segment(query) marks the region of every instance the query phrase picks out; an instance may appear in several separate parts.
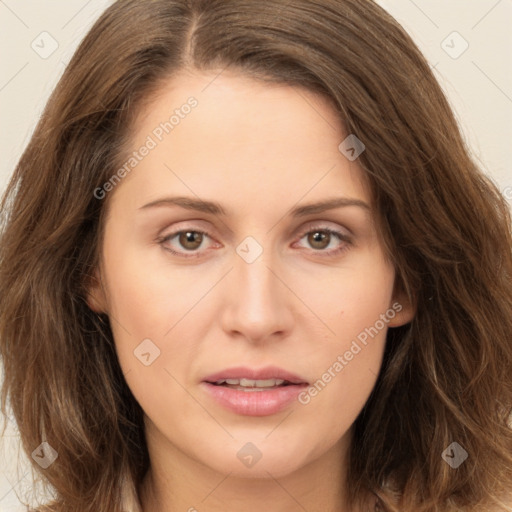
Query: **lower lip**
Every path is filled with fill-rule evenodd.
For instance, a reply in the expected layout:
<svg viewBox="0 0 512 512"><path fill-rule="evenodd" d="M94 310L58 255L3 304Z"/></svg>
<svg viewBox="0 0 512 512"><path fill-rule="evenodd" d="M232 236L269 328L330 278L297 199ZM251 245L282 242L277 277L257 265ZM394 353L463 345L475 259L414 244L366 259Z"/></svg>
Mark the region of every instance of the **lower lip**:
<svg viewBox="0 0 512 512"><path fill-rule="evenodd" d="M204 381L202 385L214 400L222 406L238 414L250 416L265 416L275 414L281 411L297 399L300 392L308 386L305 384L289 385L263 391L245 391L212 384Z"/></svg>

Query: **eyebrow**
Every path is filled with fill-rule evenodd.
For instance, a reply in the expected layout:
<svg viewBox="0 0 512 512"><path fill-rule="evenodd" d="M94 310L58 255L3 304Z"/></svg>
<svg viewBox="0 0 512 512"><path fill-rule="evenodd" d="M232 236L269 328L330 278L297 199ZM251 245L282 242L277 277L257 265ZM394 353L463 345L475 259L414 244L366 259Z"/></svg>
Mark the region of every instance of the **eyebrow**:
<svg viewBox="0 0 512 512"><path fill-rule="evenodd" d="M226 210L217 202L182 196L167 197L156 200L142 206L138 209L142 210L155 207L174 206L178 206L190 210L216 215L227 216ZM354 206L362 208L369 211L371 207L363 200L341 197L323 200L318 202L305 204L294 208L290 211L290 215L294 217L302 217L308 215L320 213L336 208Z"/></svg>

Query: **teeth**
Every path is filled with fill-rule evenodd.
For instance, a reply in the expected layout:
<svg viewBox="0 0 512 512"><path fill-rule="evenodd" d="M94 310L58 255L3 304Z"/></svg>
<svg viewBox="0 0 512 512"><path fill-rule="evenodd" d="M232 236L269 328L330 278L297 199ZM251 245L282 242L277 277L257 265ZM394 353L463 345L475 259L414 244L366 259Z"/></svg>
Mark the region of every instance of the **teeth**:
<svg viewBox="0 0 512 512"><path fill-rule="evenodd" d="M217 385L223 384L225 383L229 385L245 387L250 388L266 388L278 386L282 385L285 381L281 379L254 380L250 379L243 378L241 379L221 379L216 382Z"/></svg>

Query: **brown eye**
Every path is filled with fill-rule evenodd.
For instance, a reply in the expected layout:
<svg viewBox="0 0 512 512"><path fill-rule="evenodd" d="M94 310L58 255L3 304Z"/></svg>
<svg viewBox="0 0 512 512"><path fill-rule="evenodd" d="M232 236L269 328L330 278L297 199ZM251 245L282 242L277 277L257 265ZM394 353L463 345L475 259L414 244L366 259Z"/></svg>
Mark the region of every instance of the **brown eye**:
<svg viewBox="0 0 512 512"><path fill-rule="evenodd" d="M208 250L208 238L211 242L210 246L215 246L213 239L208 233L199 229L182 229L162 237L159 237L156 241L162 248L176 256L187 258L200 258L205 256Z"/></svg>
<svg viewBox="0 0 512 512"><path fill-rule="evenodd" d="M310 246L316 249L320 249L321 250L326 248L329 244L331 237L331 233L327 231L320 230L311 231L308 235L308 242Z"/></svg>
<svg viewBox="0 0 512 512"><path fill-rule="evenodd" d="M353 243L351 236L341 231L330 229L332 228L321 226L313 226L307 231L303 231L300 240L304 240L302 247L309 249L311 253L327 257L328 256L337 256L349 248L352 247Z"/></svg>
<svg viewBox="0 0 512 512"><path fill-rule="evenodd" d="M201 244L203 240L203 233L195 231L184 231L179 233L178 241L181 246L186 249L190 250L194 250L198 248Z"/></svg>

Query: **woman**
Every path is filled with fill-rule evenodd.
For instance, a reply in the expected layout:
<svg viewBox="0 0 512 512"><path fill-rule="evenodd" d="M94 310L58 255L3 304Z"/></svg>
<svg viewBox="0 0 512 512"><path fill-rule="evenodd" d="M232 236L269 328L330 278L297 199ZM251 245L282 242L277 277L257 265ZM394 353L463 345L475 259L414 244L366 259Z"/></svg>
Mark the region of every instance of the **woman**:
<svg viewBox="0 0 512 512"><path fill-rule="evenodd" d="M398 511L505 510L512 481L512 434L508 423L512 408L512 264L510 215L504 198L471 160L448 105L425 60L409 37L387 13L370 1L130 0L116 3L103 14L78 49L51 98L7 190L2 206L5 216L0 253L0 346L5 372L3 403L9 398L25 450L56 496L46 511L200 511L261 510Z"/></svg>

